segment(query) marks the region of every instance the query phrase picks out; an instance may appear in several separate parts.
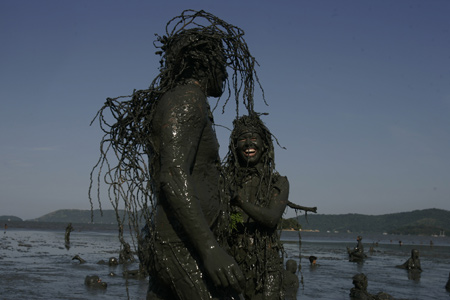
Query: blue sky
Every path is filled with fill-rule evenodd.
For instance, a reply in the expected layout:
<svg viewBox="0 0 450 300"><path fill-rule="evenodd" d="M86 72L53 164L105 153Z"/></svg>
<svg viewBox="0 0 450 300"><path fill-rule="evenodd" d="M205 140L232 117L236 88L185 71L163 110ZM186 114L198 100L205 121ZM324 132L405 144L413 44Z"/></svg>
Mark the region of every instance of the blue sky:
<svg viewBox="0 0 450 300"><path fill-rule="evenodd" d="M236 1L105 1L96 0L64 1L1 0L0 5L0 104L0 215L15 215L27 220L58 209L90 209L87 196L90 170L99 157L99 142L102 135L97 125L88 126L106 98L130 94L133 89L145 89L157 74L159 59L153 46L154 33L162 33L167 21L186 9L203 9L243 29L251 52L260 64L258 71L269 106L258 99L256 109L270 113L263 120L287 150L276 148L276 169L291 182L290 201L307 206L316 206L321 214L359 213L375 215L429 208L450 209L450 19L450 0L347 1L324 0L312 1ZM234 112L230 105L224 116L216 111L216 122L229 127ZM218 129L222 157L228 146L228 130ZM105 197L102 207L111 208ZM285 217L295 216L289 210Z"/></svg>

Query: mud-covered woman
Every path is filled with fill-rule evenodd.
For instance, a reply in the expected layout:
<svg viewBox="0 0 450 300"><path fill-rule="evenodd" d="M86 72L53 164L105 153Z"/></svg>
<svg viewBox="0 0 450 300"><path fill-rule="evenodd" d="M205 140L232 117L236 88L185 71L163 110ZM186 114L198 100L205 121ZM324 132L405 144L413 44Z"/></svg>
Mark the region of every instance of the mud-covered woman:
<svg viewBox="0 0 450 300"><path fill-rule="evenodd" d="M244 293L246 299L284 299L282 290L283 258L283 249L277 227L288 202L289 188L289 183L287 178L278 174L275 170L273 141L271 133L255 113L248 116L242 116L234 121L234 128L231 135L229 150L226 163L226 174L232 191L231 224L233 231L230 239L231 253L238 263L245 276L246 283Z"/></svg>

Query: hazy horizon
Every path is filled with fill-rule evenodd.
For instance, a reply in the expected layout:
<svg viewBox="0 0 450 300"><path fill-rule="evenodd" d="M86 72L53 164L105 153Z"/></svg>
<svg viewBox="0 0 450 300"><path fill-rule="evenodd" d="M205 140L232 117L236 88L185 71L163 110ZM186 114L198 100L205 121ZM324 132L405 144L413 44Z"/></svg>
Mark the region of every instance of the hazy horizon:
<svg viewBox="0 0 450 300"><path fill-rule="evenodd" d="M328 214L321 213L313 214L315 213L308 212L308 216L313 215L338 215L355 214L371 216L378 216L392 214L403 213L407 213L418 210L418 211L425 210L435 209L447 211L450 211L450 210L443 209L437 208L425 208L423 209L417 209L405 211L401 211L393 213L374 214L354 213L350 212L346 213L337 213L339 214L327 213ZM6 215L0 215L0 217L6 217L4 216L13 217L17 217L22 219L22 221L32 221L36 219L40 218L48 214L50 214L60 210L72 210L87 211L91 211L88 209L83 209L65 208L61 208L63 209L59 209L52 211L50 211L39 216L31 218L25 219L18 215L12 215L8 214ZM291 218L296 216L287 216L286 214L282 217L286 219ZM299 216L304 216L305 214L303 211L302 212L297 215ZM113 210L112 208L110 209L101 209L104 211L109 210ZM97 209L94 210L98 210L98 207Z"/></svg>

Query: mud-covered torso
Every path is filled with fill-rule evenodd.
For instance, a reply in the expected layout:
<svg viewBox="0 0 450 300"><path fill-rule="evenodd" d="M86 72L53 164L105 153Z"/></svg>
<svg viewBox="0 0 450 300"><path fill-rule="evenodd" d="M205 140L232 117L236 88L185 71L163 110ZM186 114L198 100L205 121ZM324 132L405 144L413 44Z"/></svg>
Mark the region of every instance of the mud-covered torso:
<svg viewBox="0 0 450 300"><path fill-rule="evenodd" d="M230 252L240 267L243 271L246 278L246 287L244 292L246 299L268 299L273 300L284 299L281 287L281 279L283 271L283 260L282 253L283 249L277 229L277 227L267 227L253 219L240 208L234 206L234 213L239 213L242 217L242 223L236 224L236 228L233 232L229 239L230 248ZM256 173L242 179L239 185L239 195L253 204L262 207L269 207L273 193L273 189L279 189L279 186L283 186L287 181L286 177L275 175L270 187L261 181L261 177Z"/></svg>
<svg viewBox="0 0 450 300"><path fill-rule="evenodd" d="M188 172L186 176L190 176L190 190L194 192L196 196L194 200L199 202L204 216L207 222L211 226L218 216L220 207L220 195L219 188L220 172L219 145L213 127L212 115L205 95L197 85L189 84L179 86L168 92L160 99L152 123L153 130L151 137L150 159L155 158L153 162L154 168L153 183L157 198L157 210L154 225L158 234L163 240L174 241L184 238L183 231L166 200L166 196L161 188L161 170L165 170L185 164L189 159ZM172 126L170 138L163 136L164 132L163 127ZM184 201L184 195L180 195L179 201Z"/></svg>
<svg viewBox="0 0 450 300"><path fill-rule="evenodd" d="M267 186L261 179L260 175L256 171L255 173L242 179L242 180L239 186L239 193L243 199L247 199L251 203L261 207L268 207L273 199L271 197L274 189L281 190L279 189L285 185L287 181L286 177L278 175L279 174L273 176L271 187ZM276 227L272 228L265 227L254 220L241 209L237 207L233 208L242 215L242 223L238 225L237 231L242 233L245 231L253 234L256 229L269 235L276 231Z"/></svg>
<svg viewBox="0 0 450 300"><path fill-rule="evenodd" d="M265 247L261 243L262 248L268 247L277 254L280 249L273 244L279 243L279 237L276 226L272 228L264 226L253 219L245 213L245 211L237 207L233 207L234 213L239 213L242 217L242 222L236 224L236 229L233 231L231 244L233 248L248 248L245 250L253 250L254 245L258 243L257 239L264 240ZM278 176L274 176L274 181L271 186L271 190L266 184L261 184L261 179L259 175L245 177L239 186L240 196L247 199L251 203L261 207L268 207L271 201L272 189L277 188L279 184L283 185L287 181L286 177Z"/></svg>

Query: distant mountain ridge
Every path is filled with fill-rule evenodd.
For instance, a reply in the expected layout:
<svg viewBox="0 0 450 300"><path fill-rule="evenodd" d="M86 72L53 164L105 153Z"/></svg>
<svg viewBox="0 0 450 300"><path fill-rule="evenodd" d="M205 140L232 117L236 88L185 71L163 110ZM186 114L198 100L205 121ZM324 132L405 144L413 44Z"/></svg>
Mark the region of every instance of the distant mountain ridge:
<svg viewBox="0 0 450 300"><path fill-rule="evenodd" d="M306 219L304 215L296 217L303 230L318 230L322 232L332 232L336 231L341 232L360 232L358 233L373 232L395 234L433 235L438 235L443 232L450 233L450 210L434 209L415 210L410 212L394 213L392 214L378 215L346 214L336 215L322 215L309 213Z"/></svg>
<svg viewBox="0 0 450 300"><path fill-rule="evenodd" d="M303 215L291 219L297 219L303 230L318 230L321 232L344 232L367 233L367 232L397 234L432 235L439 235L442 231L450 235L450 210L432 209L416 210L409 212L379 215L348 214L332 215L327 215L308 213L307 218ZM92 212L89 210L65 209L52 212L35 219L26 221L43 222L54 222L86 224L91 224L91 213L93 213L93 223L98 224L117 224L116 218L116 214L114 210L103 210L103 216L98 208ZM16 222L22 219L13 216L0 216L0 220L16 218ZM121 216L123 212L119 212Z"/></svg>
<svg viewBox="0 0 450 300"><path fill-rule="evenodd" d="M44 215L30 221L45 222L84 223L109 224L117 224L116 216L116 212L113 210L104 210L100 211L99 209L91 211L91 210L65 209L61 209ZM93 216L93 219L90 217Z"/></svg>

